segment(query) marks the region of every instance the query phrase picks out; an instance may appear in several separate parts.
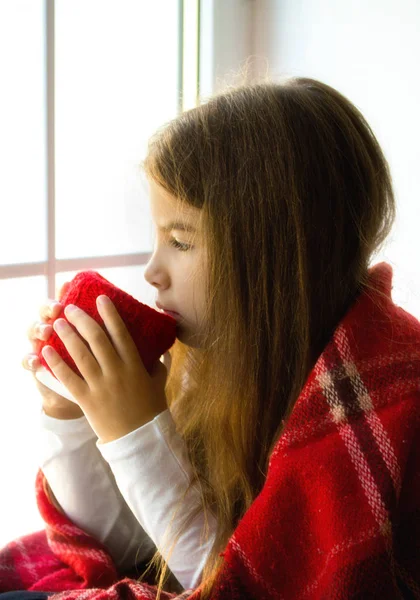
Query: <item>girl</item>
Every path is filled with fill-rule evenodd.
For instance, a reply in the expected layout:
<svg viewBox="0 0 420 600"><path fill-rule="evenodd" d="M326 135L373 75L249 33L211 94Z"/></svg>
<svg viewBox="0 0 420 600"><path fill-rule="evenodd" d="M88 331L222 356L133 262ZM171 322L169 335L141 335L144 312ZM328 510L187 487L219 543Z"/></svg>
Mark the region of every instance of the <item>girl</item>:
<svg viewBox="0 0 420 600"><path fill-rule="evenodd" d="M206 553L200 588L194 598L281 598L420 597L418 452L415 442L420 422L420 324L415 318L393 304L390 295L392 269L385 263L369 267L393 227L396 211L389 166L370 127L355 106L335 89L314 79L296 77L279 82L264 82L231 89L180 115L152 137L143 167L150 183L152 213L158 240L144 277L158 290L158 302L166 309L178 312L178 338L170 352L172 361L165 387L168 406L187 451L193 475L189 485L200 489L201 501L194 512L216 518L210 551ZM172 533L173 549L195 515L191 511ZM158 598L167 565L158 552L152 562L161 568ZM176 507L182 511L182 497Z"/></svg>

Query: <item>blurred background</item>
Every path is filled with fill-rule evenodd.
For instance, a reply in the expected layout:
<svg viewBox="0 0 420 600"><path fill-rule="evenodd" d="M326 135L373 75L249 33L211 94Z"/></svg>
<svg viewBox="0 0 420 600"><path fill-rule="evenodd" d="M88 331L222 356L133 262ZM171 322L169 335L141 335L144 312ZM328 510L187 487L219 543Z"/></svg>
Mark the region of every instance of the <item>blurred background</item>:
<svg viewBox="0 0 420 600"><path fill-rule="evenodd" d="M230 84L243 82L243 71L250 83L266 77L311 76L337 88L360 109L376 134L390 165L397 201L397 220L385 249L373 262L388 261L394 268L393 300L420 320L420 181L418 177L420 126L420 84L417 76L420 59L420 2L414 0L160 0L0 0L0 309L3 344L0 348L0 478L3 490L0 500L0 547L19 536L45 528L35 502L36 453L33 449L41 400L31 374L20 365L25 353L32 351L26 333L47 298L55 298L63 283L72 279L80 270L93 269L144 303L154 306L155 291L142 277L153 246L147 186L138 166L147 152L147 140L158 127Z"/></svg>

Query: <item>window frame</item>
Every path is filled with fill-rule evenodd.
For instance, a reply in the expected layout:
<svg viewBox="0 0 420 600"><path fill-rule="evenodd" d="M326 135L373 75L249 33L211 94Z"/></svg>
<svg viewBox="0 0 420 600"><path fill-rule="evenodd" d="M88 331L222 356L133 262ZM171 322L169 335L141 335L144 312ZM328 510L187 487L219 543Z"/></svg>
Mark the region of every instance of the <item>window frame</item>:
<svg viewBox="0 0 420 600"><path fill-rule="evenodd" d="M63 259L56 259L55 192L55 15L55 0L45 0L44 5L45 31L45 58L46 66L45 91L46 113L46 133L47 205L46 209L47 229L47 255L45 261L35 262L24 262L7 265L0 265L0 280L40 276L46 276L48 298L53 299L57 292L57 276L62 273L93 269L102 269L146 265L153 252L112 255L91 256ZM178 57L179 71L177 96L178 98L178 114L199 103L200 51L200 22L201 0L178 0L179 30L179 53ZM191 52L195 55L191 61Z"/></svg>

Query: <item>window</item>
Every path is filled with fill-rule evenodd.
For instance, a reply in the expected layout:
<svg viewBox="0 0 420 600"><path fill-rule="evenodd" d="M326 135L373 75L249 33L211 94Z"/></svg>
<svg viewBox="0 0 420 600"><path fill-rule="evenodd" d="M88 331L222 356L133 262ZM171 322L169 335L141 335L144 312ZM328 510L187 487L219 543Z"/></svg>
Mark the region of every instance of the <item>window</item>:
<svg viewBox="0 0 420 600"><path fill-rule="evenodd" d="M31 350L26 331L32 322L39 319L38 310L45 299L56 297L63 283L72 279L81 270L92 268L146 304L153 305L155 291L144 281L143 272L152 250L152 230L145 182L138 165L146 154L148 137L160 126L191 106L197 96L198 66L198 0L140 2L132 0L14 0L0 3L0 50L2 58L2 98L0 104L0 154L3 167L0 185L0 308L2 319L0 406L0 477L3 483L1 507L0 548L14 538L45 528L36 506L34 483L38 467L36 450L37 420L42 402L31 373L21 367L23 356Z"/></svg>

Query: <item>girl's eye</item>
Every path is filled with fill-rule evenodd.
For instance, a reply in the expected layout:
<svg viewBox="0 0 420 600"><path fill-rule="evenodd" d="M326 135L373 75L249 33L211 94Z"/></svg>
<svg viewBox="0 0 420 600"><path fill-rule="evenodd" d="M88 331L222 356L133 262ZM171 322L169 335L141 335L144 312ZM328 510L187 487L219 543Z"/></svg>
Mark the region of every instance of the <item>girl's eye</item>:
<svg viewBox="0 0 420 600"><path fill-rule="evenodd" d="M192 247L191 245L185 244L182 243L173 238L170 240L170 244L176 248L183 252L190 250Z"/></svg>

